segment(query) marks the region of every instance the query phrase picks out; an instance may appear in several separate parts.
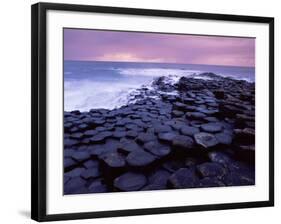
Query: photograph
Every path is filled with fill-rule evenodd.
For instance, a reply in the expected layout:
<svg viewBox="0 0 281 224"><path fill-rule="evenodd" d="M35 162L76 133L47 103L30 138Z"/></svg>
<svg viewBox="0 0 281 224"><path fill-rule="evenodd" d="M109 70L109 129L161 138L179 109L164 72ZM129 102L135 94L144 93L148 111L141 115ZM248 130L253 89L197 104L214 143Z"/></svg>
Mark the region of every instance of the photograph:
<svg viewBox="0 0 281 224"><path fill-rule="evenodd" d="M247 37L141 32L69 28L63 28L64 122L64 195L117 192L161 190L255 185L255 38Z"/></svg>

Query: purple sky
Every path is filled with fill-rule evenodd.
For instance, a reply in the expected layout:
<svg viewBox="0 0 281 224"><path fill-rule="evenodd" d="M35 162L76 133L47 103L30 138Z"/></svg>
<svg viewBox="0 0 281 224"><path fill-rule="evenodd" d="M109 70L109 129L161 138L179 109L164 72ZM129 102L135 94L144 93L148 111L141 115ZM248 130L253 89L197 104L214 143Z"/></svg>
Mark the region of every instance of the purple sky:
<svg viewBox="0 0 281 224"><path fill-rule="evenodd" d="M64 29L64 60L81 60L104 61L125 61L148 62L178 63L193 64L229 65L238 66L247 66L251 67L255 66L255 38L241 38L209 36L184 35L166 34L141 33L137 32L126 32L104 31L91 30L69 29Z"/></svg>

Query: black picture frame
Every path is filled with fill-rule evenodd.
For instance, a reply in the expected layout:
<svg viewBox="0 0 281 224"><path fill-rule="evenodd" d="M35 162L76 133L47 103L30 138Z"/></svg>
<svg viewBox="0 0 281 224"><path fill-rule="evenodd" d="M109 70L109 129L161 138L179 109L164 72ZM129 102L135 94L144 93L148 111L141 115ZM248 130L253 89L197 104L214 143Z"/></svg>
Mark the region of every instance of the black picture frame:
<svg viewBox="0 0 281 224"><path fill-rule="evenodd" d="M130 8L109 7L82 5L65 4L43 3L32 4L32 15L31 20L32 24L32 42L31 55L32 63L31 67L32 75L31 91L32 99L31 112L32 139L31 172L32 176L31 185L31 193L32 197L31 204L31 218L37 221L46 221L78 219L109 217L140 215L200 211L245 208L274 206L274 18L268 17L263 17L219 14L171 11ZM166 17L183 18L245 22L263 23L269 25L269 122L269 201L264 201L204 205L169 207L108 211L62 214L48 215L46 212L46 131L47 124L46 115L47 106L46 101L46 14L48 10L59 10L81 12L95 12L116 14Z"/></svg>

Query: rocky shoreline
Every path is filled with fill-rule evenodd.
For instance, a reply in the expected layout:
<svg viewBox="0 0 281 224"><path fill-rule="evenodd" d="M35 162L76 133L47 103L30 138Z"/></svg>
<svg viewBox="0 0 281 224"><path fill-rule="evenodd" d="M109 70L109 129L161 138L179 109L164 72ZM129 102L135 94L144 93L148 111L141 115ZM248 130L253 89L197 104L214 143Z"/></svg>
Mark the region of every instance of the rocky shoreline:
<svg viewBox="0 0 281 224"><path fill-rule="evenodd" d="M128 105L113 110L99 109L93 109L88 112L73 111L64 113L64 194L96 193L111 192L151 190L189 188L251 185L255 185L255 84L240 80L225 78L212 73L204 73L199 75L206 78L201 80L195 77L182 77L175 83L166 82L167 77L157 78L153 83L153 89L143 87L130 97Z"/></svg>

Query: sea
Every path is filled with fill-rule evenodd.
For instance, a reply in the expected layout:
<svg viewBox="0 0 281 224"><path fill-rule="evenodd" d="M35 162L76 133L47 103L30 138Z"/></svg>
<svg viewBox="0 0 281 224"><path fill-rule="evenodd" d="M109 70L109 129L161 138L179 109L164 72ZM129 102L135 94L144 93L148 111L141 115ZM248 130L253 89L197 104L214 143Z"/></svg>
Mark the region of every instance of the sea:
<svg viewBox="0 0 281 224"><path fill-rule="evenodd" d="M84 111L88 111L91 109L100 108L111 109L118 108L128 103L128 97L130 93L143 86L150 88L154 79L161 76L167 76L175 83L181 76L192 76L199 78L206 79L206 77L200 77L200 74L206 72L211 72L221 76L241 80L245 80L249 82L255 82L255 67L222 66L210 65L161 63L122 62L81 61L64 61L64 110L67 111L77 110Z"/></svg>

